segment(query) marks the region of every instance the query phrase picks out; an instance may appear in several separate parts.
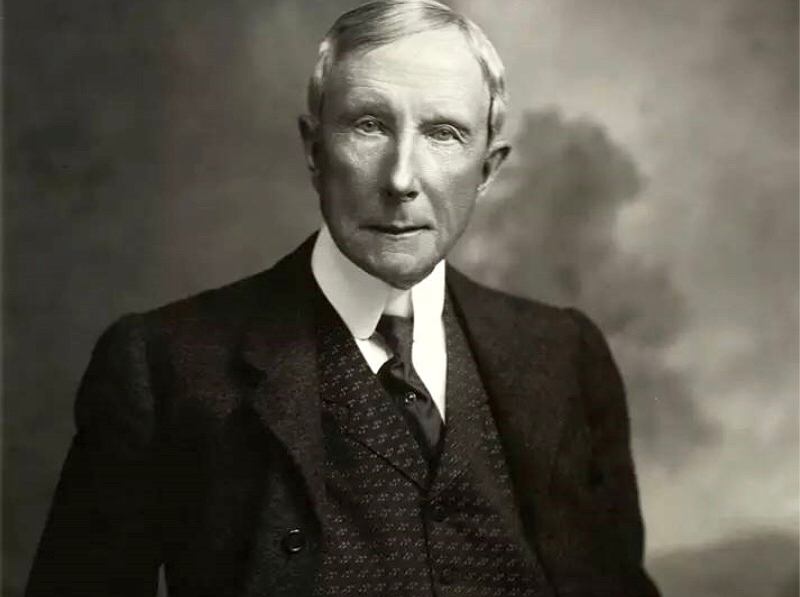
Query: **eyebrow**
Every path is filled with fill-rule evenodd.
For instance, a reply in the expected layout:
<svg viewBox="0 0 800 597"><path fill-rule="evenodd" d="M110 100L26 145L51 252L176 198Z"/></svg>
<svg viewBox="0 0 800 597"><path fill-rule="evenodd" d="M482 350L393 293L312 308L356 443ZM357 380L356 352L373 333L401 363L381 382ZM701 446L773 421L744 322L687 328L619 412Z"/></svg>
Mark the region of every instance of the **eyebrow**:
<svg viewBox="0 0 800 597"><path fill-rule="evenodd" d="M390 111L389 103L374 94L368 94L361 96L357 94L346 101L343 108L345 112L357 112L366 111L378 113L386 112Z"/></svg>

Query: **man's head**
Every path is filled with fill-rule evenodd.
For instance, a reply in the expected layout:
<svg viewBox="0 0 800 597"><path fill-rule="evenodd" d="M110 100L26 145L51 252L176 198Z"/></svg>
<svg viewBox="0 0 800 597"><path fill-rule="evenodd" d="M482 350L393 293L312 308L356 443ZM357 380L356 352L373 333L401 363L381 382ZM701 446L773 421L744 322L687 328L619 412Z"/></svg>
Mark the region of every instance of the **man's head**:
<svg viewBox="0 0 800 597"><path fill-rule="evenodd" d="M498 138L506 107L503 66L490 42L473 23L434 0L377 0L341 15L321 44L319 60L309 84L308 101L309 114L299 120L312 180L320 198L322 212L338 248L360 268L398 288L407 288L424 278L448 252L467 226L477 197L485 190L510 149Z"/></svg>

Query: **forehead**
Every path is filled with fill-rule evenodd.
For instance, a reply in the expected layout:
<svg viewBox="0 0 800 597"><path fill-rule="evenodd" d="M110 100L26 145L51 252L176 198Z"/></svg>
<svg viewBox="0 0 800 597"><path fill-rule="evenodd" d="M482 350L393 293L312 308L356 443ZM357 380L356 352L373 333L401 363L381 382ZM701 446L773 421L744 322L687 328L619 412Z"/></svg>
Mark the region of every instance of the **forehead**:
<svg viewBox="0 0 800 597"><path fill-rule="evenodd" d="M454 26L411 34L369 50L357 50L346 55L336 62L327 79L325 94L349 98L352 102L362 97L381 96L384 92L394 96L400 95L422 103L463 103L479 110L488 109L489 93L483 71L472 49L461 32Z"/></svg>

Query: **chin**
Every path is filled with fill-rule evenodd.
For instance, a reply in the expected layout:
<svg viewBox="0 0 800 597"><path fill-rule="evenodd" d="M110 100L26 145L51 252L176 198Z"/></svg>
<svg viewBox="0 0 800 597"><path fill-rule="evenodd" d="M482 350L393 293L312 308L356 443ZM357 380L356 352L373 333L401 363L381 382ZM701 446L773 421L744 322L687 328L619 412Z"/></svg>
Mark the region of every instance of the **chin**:
<svg viewBox="0 0 800 597"><path fill-rule="evenodd" d="M431 264L415 262L413 263L397 263L397 260L393 260L387 263L383 262L374 264L371 269L367 272L396 288L403 290L410 288L423 279L433 270L435 263Z"/></svg>
<svg viewBox="0 0 800 597"><path fill-rule="evenodd" d="M439 259L436 258L436 251L432 251L430 246L399 247L379 246L362 246L346 244L344 252L349 259L363 270L375 277L396 288L404 290L411 287L423 279L433 270Z"/></svg>

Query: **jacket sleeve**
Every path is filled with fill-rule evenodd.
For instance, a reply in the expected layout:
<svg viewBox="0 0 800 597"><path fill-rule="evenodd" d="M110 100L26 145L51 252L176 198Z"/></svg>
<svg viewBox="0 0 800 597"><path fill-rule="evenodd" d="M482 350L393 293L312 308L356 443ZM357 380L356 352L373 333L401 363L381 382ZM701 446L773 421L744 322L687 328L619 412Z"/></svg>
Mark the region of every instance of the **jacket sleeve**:
<svg viewBox="0 0 800 597"><path fill-rule="evenodd" d="M149 382L145 345L139 316L124 317L109 328L98 341L80 386L75 404L76 433L65 461L49 515L30 574L26 593L27 597L94 596L151 596L156 594L158 567L160 563L156 517L158 501L155 448L154 402Z"/></svg>
<svg viewBox="0 0 800 597"><path fill-rule="evenodd" d="M609 594L633 597L657 597L659 592L643 568L644 531L635 472L630 443L630 424L623 382L608 346L601 332L593 322L579 311L570 310L580 329L581 345L579 355L580 386L591 436L591 469L589 473L589 483L595 486L602 510L596 523L601 531L601 550L605 570L609 573Z"/></svg>

